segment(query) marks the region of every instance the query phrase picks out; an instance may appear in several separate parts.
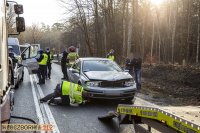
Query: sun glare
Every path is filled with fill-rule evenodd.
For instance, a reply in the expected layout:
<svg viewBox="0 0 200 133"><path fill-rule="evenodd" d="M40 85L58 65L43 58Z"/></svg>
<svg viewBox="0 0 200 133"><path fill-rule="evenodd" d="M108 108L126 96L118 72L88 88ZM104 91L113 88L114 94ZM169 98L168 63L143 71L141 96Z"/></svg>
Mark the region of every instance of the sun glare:
<svg viewBox="0 0 200 133"><path fill-rule="evenodd" d="M161 5L164 1L165 0L150 0L153 5Z"/></svg>

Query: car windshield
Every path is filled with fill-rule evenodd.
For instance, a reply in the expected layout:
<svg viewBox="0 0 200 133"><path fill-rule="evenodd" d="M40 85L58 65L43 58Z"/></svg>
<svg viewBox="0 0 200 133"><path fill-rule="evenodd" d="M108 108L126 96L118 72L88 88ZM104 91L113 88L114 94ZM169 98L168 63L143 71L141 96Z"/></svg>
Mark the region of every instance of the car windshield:
<svg viewBox="0 0 200 133"><path fill-rule="evenodd" d="M82 69L83 67L83 72L92 71L117 71L119 72L123 70L114 62L110 60L86 60L88 61L83 61L83 65Z"/></svg>
<svg viewBox="0 0 200 133"><path fill-rule="evenodd" d="M16 55L20 55L20 53L19 46L17 45L9 45L12 46L13 50L13 51Z"/></svg>

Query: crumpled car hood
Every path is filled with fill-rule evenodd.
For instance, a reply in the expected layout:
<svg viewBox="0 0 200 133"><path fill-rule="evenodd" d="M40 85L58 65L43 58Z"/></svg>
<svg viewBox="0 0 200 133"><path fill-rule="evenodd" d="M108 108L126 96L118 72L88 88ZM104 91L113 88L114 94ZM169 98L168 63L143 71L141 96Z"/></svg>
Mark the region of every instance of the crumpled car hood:
<svg viewBox="0 0 200 133"><path fill-rule="evenodd" d="M125 72L108 71L88 71L90 72L85 72L85 75L91 80L98 80L102 81L100 80L104 81L102 80L109 81L113 81L127 79L131 79L132 77L129 73Z"/></svg>

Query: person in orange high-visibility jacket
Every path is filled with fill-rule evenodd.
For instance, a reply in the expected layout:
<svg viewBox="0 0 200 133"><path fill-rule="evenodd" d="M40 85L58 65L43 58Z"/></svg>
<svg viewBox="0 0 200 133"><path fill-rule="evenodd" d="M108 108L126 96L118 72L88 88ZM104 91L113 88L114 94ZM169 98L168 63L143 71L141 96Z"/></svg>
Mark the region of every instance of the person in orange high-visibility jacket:
<svg viewBox="0 0 200 133"><path fill-rule="evenodd" d="M87 95L86 91L85 93L83 87L77 84L67 81L63 81L59 84L57 84L57 85L54 92L48 95L43 98L40 99L40 103L47 102L50 104L57 104L66 105L70 105L70 103L75 104L81 104L85 103ZM61 100L56 99L54 99L58 97L61 97Z"/></svg>

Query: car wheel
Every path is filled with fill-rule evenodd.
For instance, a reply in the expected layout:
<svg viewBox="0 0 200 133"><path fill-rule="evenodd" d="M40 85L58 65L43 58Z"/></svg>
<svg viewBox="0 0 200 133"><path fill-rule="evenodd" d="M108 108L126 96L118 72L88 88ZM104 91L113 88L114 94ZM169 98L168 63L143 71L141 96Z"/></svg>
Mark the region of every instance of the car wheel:
<svg viewBox="0 0 200 133"><path fill-rule="evenodd" d="M18 89L19 87L19 80L15 86L15 89Z"/></svg>
<svg viewBox="0 0 200 133"><path fill-rule="evenodd" d="M78 85L82 85L80 81L78 81Z"/></svg>
<svg viewBox="0 0 200 133"><path fill-rule="evenodd" d="M133 104L134 103L133 100L135 98L131 97L133 98L127 98L123 101L125 101L125 103L129 104Z"/></svg>
<svg viewBox="0 0 200 133"><path fill-rule="evenodd" d="M20 80L22 83L24 79L24 73L23 71L22 76Z"/></svg>

